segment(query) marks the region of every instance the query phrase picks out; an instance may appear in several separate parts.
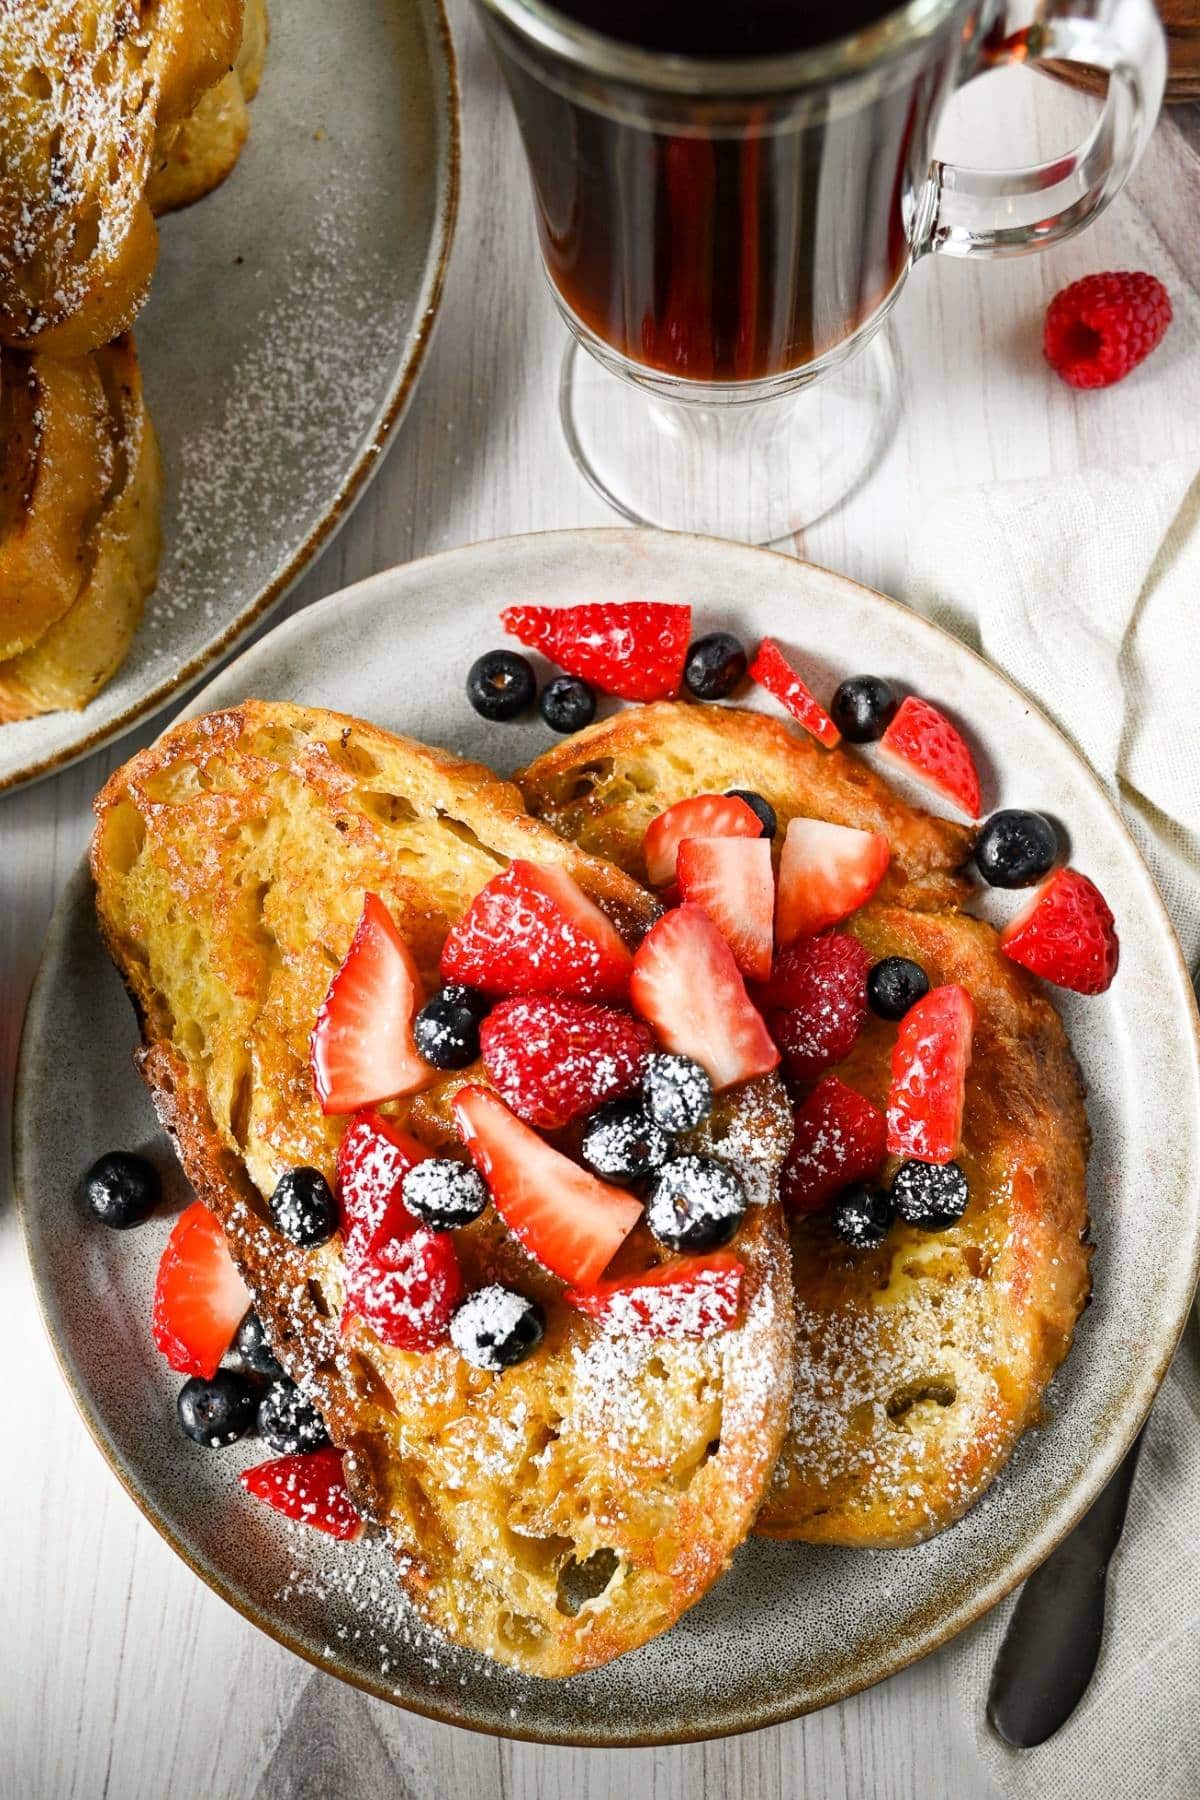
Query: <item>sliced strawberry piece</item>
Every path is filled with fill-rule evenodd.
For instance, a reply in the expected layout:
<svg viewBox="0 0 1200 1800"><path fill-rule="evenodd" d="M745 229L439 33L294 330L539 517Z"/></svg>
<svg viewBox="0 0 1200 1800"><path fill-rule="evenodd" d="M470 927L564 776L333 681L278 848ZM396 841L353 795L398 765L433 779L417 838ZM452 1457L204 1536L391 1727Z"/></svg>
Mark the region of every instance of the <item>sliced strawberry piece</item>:
<svg viewBox="0 0 1200 1800"><path fill-rule="evenodd" d="M554 994L611 1002L626 999L632 957L610 921L562 868L516 860L484 886L445 940L441 963L442 977L494 994Z"/></svg>
<svg viewBox="0 0 1200 1800"><path fill-rule="evenodd" d="M1112 912L1094 882L1071 867L1056 870L1035 892L1029 904L1001 931L1000 946L1010 958L1034 974L1060 986L1084 994L1100 994L1110 986L1119 964L1119 941Z"/></svg>
<svg viewBox="0 0 1200 1800"><path fill-rule="evenodd" d="M762 980L768 976L771 968L775 888L769 840L742 838L687 838L680 845L678 855L678 881L683 902L700 905L720 931L733 952L738 967L747 978Z"/></svg>
<svg viewBox="0 0 1200 1800"><path fill-rule="evenodd" d="M954 1159L961 1140L966 1074L970 1062L976 1011L969 992L959 985L938 986L912 1008L901 1021L893 1051L887 1119L887 1149L896 1155L942 1165Z"/></svg>
<svg viewBox="0 0 1200 1800"><path fill-rule="evenodd" d="M414 960L382 900L367 892L360 921L344 961L330 985L311 1036L310 1059L314 1085L324 1114L347 1113L426 1086L436 1074L416 1051L412 1023L423 1002L422 984Z"/></svg>
<svg viewBox="0 0 1200 1800"><path fill-rule="evenodd" d="M780 1056L761 1016L750 999L730 947L706 913L695 905L684 905L659 919L644 939L635 957L630 991L633 1008L654 1027L665 1048L689 1057L705 1067L717 1091L776 1068Z"/></svg>
<svg viewBox="0 0 1200 1800"><path fill-rule="evenodd" d="M777 953L769 982L755 995L766 1016L768 1027L782 1052L789 1076L798 1083L806 1083L850 1054L868 1013L866 982L872 958L859 942L844 934L832 933L812 938L802 938Z"/></svg>
<svg viewBox="0 0 1200 1800"><path fill-rule="evenodd" d="M500 613L504 629L526 646L540 651L568 673L587 680L606 693L637 702L672 698L679 692L691 634L691 608L687 605L646 602L596 603L565 607L537 605L511 606Z"/></svg>
<svg viewBox="0 0 1200 1800"><path fill-rule="evenodd" d="M840 922L871 898L883 879L890 861L890 847L886 836L811 819L795 817L788 826L780 862L775 927L776 941L782 947Z"/></svg>
<svg viewBox="0 0 1200 1800"><path fill-rule="evenodd" d="M835 723L799 675L791 666L774 640L767 638L762 641L748 671L751 678L776 698L795 719L827 748L834 748L839 744L841 735Z"/></svg>
<svg viewBox="0 0 1200 1800"><path fill-rule="evenodd" d="M152 1310L154 1341L174 1371L211 1380L253 1300L232 1260L220 1222L202 1203L196 1200L177 1219L159 1261Z"/></svg>
<svg viewBox="0 0 1200 1800"><path fill-rule="evenodd" d="M733 796L714 794L702 794L675 803L652 821L645 834L644 851L648 880L654 887L664 887L676 879L678 846L686 838L760 838L762 822L746 802Z"/></svg>
<svg viewBox="0 0 1200 1800"><path fill-rule="evenodd" d="M567 1281L589 1285L598 1279L642 1214L641 1203L627 1192L598 1180L517 1119L495 1095L482 1088L467 1086L455 1096L454 1111L458 1129L506 1224L526 1249L543 1267Z"/></svg>
<svg viewBox="0 0 1200 1800"><path fill-rule="evenodd" d="M237 1479L244 1490L286 1517L311 1526L343 1541L360 1537L365 1526L345 1483L342 1452L329 1445L316 1451L279 1457L242 1471Z"/></svg>
<svg viewBox="0 0 1200 1800"><path fill-rule="evenodd" d="M807 1212L821 1209L848 1185L878 1175L887 1150L887 1127L883 1112L833 1074L822 1080L795 1114L795 1131L791 1150L781 1178L781 1196L787 1212Z"/></svg>
<svg viewBox="0 0 1200 1800"><path fill-rule="evenodd" d="M949 802L974 819L980 816L982 803L980 778L970 749L958 730L937 708L915 695L906 696L880 742L880 752L905 768Z"/></svg>
<svg viewBox="0 0 1200 1800"><path fill-rule="evenodd" d="M451 1316L463 1298L463 1285L452 1235L418 1226L406 1234L380 1242L372 1252L348 1270L345 1293L345 1314L360 1317L385 1345L413 1352L428 1352L447 1339Z"/></svg>
<svg viewBox="0 0 1200 1800"><path fill-rule="evenodd" d="M545 1129L555 1129L636 1087L655 1040L649 1028L623 1013L575 1000L548 997L508 1000L495 1007L480 1029L483 1063L502 1098L520 1119Z"/></svg>
<svg viewBox="0 0 1200 1800"><path fill-rule="evenodd" d="M342 1138L337 1159L338 1200L345 1261L353 1267L387 1239L409 1234L419 1223L404 1207L401 1196L403 1179L408 1170L430 1154L425 1147L378 1113L366 1110L357 1115Z"/></svg>
<svg viewBox="0 0 1200 1800"><path fill-rule="evenodd" d="M568 1289L564 1297L569 1304L615 1331L656 1338L709 1338L735 1325L741 1304L744 1266L732 1251L674 1259L636 1275L598 1282L594 1287Z"/></svg>

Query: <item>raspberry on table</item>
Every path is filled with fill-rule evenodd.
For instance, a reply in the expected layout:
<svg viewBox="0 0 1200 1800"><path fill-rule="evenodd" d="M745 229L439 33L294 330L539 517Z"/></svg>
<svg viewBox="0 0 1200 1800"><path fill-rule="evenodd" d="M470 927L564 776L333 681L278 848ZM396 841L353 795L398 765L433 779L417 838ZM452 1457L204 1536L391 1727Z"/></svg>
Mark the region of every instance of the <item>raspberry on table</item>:
<svg viewBox="0 0 1200 1800"><path fill-rule="evenodd" d="M1045 357L1064 381L1080 389L1103 388L1123 379L1159 345L1174 315L1168 291L1156 277L1144 272L1111 272L1087 276L1063 289L1052 299L1046 315L1043 340Z"/></svg>

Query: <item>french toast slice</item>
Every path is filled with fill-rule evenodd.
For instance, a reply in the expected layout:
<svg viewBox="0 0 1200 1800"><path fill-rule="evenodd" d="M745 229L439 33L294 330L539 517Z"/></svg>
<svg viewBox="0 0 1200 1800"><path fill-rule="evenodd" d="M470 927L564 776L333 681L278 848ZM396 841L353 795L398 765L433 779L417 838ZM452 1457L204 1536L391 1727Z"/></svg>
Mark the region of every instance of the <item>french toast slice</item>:
<svg viewBox="0 0 1200 1800"><path fill-rule="evenodd" d="M850 751L825 751L778 722L740 709L666 704L622 711L555 746L516 777L531 810L633 874L643 874L642 836L652 817L682 797L736 787L760 791L778 811L781 830L797 813L887 833L894 854L891 876L876 900L845 925L877 958L898 953L921 963L933 983L961 982L979 1010L974 1055L968 1075L963 1162L973 1198L961 1223L933 1236L897 1223L877 1251L852 1251L836 1241L826 1215L800 1216L790 1223L798 1327L790 1427L757 1529L770 1535L856 1547L897 1547L928 1537L962 1515L983 1492L1036 1414L1045 1384L1064 1356L1089 1289L1086 1184L1088 1133L1079 1074L1058 1014L1034 981L1002 955L994 928L957 910L969 890L957 872L970 852L969 832L911 808ZM894 1025L872 1017L838 1075L881 1107L886 1103Z"/></svg>
<svg viewBox="0 0 1200 1800"><path fill-rule="evenodd" d="M0 723L51 711L84 707L123 663L156 577L161 538L162 469L155 435L144 401L140 372L132 337L127 334L86 359L95 367L106 403L108 488L93 526L72 547L69 539L59 539L64 562L79 581L78 555L83 554L82 580L69 606L30 646L0 662ZM17 360L15 353L4 353L2 361ZM51 361L36 356L35 365Z"/></svg>
<svg viewBox="0 0 1200 1800"><path fill-rule="evenodd" d="M249 105L260 85L269 38L269 24L265 0L245 0L245 17L241 46L233 69L203 94L197 106L175 133L164 160L151 177L146 196L156 217L192 204L217 188L235 167L250 131Z"/></svg>
<svg viewBox="0 0 1200 1800"><path fill-rule="evenodd" d="M746 1269L742 1323L704 1342L615 1335L564 1304L562 1284L539 1269L490 1212L454 1236L467 1288L506 1276L545 1308L546 1337L529 1359L497 1376L468 1366L449 1345L422 1356L384 1347L361 1322L340 1333L344 1272L339 1240L301 1252L270 1228L266 1201L284 1167L313 1164L332 1180L344 1120L321 1115L308 1069L308 1034L370 890L382 896L423 975L433 983L445 934L486 881L516 856L564 867L633 944L659 912L642 887L528 816L514 787L482 768L331 712L247 700L241 707L179 724L114 774L98 799L92 860L101 930L140 1015L140 1066L197 1194L217 1213L281 1362L320 1405L362 1508L391 1534L403 1583L426 1617L456 1641L532 1675L567 1675L602 1663L658 1634L708 1589L753 1524L786 1426L791 1369L791 1282L776 1185L791 1129L783 1085L768 1076L725 1095L697 1137L739 1167L753 1198L734 1246ZM456 1147L449 1104L463 1081L485 1079L478 1068L447 1077L388 1111L430 1146Z"/></svg>

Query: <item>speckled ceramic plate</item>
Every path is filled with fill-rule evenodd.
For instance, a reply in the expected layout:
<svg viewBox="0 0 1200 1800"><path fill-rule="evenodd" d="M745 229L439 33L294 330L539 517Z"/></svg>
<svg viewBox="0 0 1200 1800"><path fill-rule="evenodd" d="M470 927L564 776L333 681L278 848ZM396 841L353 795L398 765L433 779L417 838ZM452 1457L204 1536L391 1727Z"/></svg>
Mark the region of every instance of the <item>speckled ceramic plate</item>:
<svg viewBox="0 0 1200 1800"><path fill-rule="evenodd" d="M0 726L0 791L52 772L119 734L187 689L279 601L351 511L410 397L433 327L452 235L458 190L458 106L452 47L442 0L269 0L271 39L263 82L251 109L251 136L232 175L213 195L161 222L161 251L151 295L135 327L149 406L159 435L167 474L163 553L156 590L124 667L87 709Z"/></svg>
<svg viewBox="0 0 1200 1800"><path fill-rule="evenodd" d="M489 728L468 709L461 684L472 656L501 639L495 614L506 601L647 597L694 602L699 630L727 624L748 639L767 631L804 650L820 691L864 666L950 705L983 747L988 804L1037 804L1068 824L1076 860L1099 881L1120 918L1122 971L1107 997L1063 1002L1090 1091L1096 1292L1038 1431L1028 1435L999 1481L965 1520L928 1545L898 1553L860 1553L751 1541L709 1597L662 1639L600 1671L557 1684L523 1679L442 1645L413 1624L379 1548L333 1546L311 1533L286 1536L235 1487L234 1469L257 1455L252 1444L215 1455L184 1442L172 1419L177 1382L154 1352L148 1326L153 1270L168 1224L163 1218L123 1237L87 1224L71 1194L80 1170L104 1148L145 1146L166 1169L171 1162L129 1061L136 1037L131 1009L97 941L84 871L72 881L54 921L27 1018L17 1093L17 1180L35 1279L62 1366L92 1431L139 1504L200 1575L260 1626L331 1672L398 1703L474 1728L559 1742L633 1744L724 1734L774 1722L840 1698L918 1658L987 1608L1041 1559L1100 1491L1141 1423L1171 1354L1194 1287L1200 1234L1200 1080L1195 1006L1177 945L1147 872L1096 780L1056 730L999 674L913 613L844 579L769 553L711 540L618 530L549 533L458 550L379 576L292 618L211 683L193 709L230 704L250 695L330 705L510 768L532 756L550 736L539 724Z"/></svg>

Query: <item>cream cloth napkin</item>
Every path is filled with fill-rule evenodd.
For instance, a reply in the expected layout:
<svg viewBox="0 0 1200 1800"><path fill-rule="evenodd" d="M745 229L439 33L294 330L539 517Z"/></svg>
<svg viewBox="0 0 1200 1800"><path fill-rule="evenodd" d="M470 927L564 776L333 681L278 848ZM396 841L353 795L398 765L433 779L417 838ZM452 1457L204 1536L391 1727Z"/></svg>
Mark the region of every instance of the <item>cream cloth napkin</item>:
<svg viewBox="0 0 1200 1800"><path fill-rule="evenodd" d="M1081 474L1058 483L1021 482L953 496L915 546L905 597L919 610L958 634L1014 678L1072 738L1110 788L1159 885L1193 972L1200 963L1200 473L1192 460L1148 468ZM1151 1415L1122 1542L1112 1565L1105 1638L1094 1682L1070 1723L1040 1749L1014 1753L989 1730L983 1710L992 1667L1012 1607L1007 1601L959 1639L949 1654L964 1717L975 1723L981 1755L1000 1793L1046 1800L1180 1800L1200 1794L1200 1334L1194 1318Z"/></svg>

